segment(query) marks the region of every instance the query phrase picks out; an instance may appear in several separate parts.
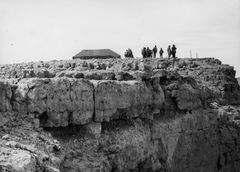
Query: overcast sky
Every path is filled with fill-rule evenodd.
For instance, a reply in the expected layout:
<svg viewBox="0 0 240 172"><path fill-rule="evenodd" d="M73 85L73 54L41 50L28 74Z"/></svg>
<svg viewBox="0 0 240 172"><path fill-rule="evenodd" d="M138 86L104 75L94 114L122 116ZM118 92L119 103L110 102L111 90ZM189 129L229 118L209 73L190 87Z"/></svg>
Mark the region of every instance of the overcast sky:
<svg viewBox="0 0 240 172"><path fill-rule="evenodd" d="M144 0L51 0L0 0L0 64L33 61L61 59L69 59L83 49L109 48L122 55L127 48L132 48L134 55L139 56L143 46L148 46L152 49L155 44L159 47L166 49L169 44L177 44L177 57L189 57L190 49L194 58L197 51L199 57L217 57L225 63L234 65L240 77L240 0Z"/></svg>

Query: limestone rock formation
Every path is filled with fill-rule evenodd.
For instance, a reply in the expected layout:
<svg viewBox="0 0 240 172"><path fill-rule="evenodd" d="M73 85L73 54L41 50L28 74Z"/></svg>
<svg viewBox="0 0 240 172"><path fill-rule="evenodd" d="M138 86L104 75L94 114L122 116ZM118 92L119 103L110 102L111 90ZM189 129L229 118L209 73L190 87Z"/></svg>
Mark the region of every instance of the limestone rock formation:
<svg viewBox="0 0 240 172"><path fill-rule="evenodd" d="M238 172L240 168L240 88L233 67L222 64L219 60L211 58L204 58L200 59L178 59L174 62L170 59L102 59L58 61L0 65L0 171L41 172L49 171L58 172L101 171L126 171L197 172Z"/></svg>
<svg viewBox="0 0 240 172"><path fill-rule="evenodd" d="M95 105L95 115L94 119L96 122L109 121L114 119L125 118L131 118L141 116L146 116L151 114L149 108L152 104L153 99L151 91L146 85L145 83L136 81L121 81L123 82L115 81L98 81L94 83L95 87L94 89Z"/></svg>

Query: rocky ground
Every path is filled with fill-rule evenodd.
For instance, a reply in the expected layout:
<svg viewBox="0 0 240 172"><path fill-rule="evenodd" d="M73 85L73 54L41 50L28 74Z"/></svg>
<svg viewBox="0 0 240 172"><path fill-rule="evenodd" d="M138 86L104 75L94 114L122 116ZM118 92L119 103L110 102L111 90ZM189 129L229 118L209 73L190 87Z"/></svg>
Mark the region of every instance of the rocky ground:
<svg viewBox="0 0 240 172"><path fill-rule="evenodd" d="M179 59L175 62L171 59L119 59L54 61L5 65L0 65L0 163L0 171L39 172L51 171L55 172L104 171L126 171L197 172L238 172L240 167L240 90L233 67L222 64L219 60L211 58L201 59Z"/></svg>

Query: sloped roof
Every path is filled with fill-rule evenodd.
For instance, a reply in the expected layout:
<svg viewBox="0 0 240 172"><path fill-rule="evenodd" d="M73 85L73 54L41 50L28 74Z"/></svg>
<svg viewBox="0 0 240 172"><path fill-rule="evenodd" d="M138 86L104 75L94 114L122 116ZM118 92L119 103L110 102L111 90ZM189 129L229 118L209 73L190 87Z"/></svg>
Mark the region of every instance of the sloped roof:
<svg viewBox="0 0 240 172"><path fill-rule="evenodd" d="M98 58L102 59L111 58L120 58L120 55L113 51L109 49L95 49L91 50L83 50L79 53L74 56L73 55L73 59L79 58L80 59L87 59Z"/></svg>

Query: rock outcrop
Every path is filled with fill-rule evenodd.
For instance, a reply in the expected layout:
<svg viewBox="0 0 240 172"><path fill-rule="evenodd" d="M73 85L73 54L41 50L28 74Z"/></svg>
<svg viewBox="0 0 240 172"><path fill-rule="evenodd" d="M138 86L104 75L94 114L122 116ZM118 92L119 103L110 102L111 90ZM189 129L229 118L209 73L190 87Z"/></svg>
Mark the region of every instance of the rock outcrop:
<svg viewBox="0 0 240 172"><path fill-rule="evenodd" d="M170 59L119 59L58 61L5 65L0 65L0 149L0 171L27 171L31 172L56 171L70 172L85 171L136 171L191 172L220 171L218 172L238 171L240 166L240 88L234 70L231 66L221 64L219 60L211 58L202 59L178 59L174 62Z"/></svg>

